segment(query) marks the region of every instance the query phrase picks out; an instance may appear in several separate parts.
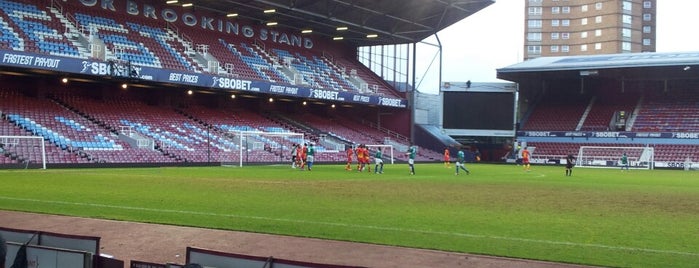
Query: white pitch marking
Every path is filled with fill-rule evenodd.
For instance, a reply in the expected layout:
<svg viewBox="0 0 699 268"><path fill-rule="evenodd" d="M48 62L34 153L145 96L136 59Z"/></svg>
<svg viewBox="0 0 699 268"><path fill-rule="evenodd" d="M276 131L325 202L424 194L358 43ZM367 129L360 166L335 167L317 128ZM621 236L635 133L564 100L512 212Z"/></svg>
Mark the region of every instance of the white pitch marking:
<svg viewBox="0 0 699 268"><path fill-rule="evenodd" d="M30 202L84 206L121 209L169 213L199 215L249 219L312 224L356 228L373 229L377 230L407 232L415 233L456 236L464 237L514 241L545 244L584 247L601 248L614 250L633 251L692 256L699 256L699 253L677 251L629 247L617 246L612 246L600 244L591 244L557 241L510 237L483 235L463 233L433 231L402 228L361 225L338 223L274 218L258 216L251 216L190 211L159 209L109 205L101 204L72 202L17 198L0 196L0 199Z"/></svg>

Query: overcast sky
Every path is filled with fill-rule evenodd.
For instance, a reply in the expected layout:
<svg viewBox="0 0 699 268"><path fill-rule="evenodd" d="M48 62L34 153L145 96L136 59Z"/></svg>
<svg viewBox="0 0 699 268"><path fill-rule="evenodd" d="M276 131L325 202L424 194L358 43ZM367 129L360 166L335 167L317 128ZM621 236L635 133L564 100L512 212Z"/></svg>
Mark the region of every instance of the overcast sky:
<svg viewBox="0 0 699 268"><path fill-rule="evenodd" d="M495 3L438 33L443 49L443 81L452 81L495 82L500 80L496 79L496 69L508 66L520 62L522 58L524 23L524 4L526 0L496 0ZM662 52L699 51L699 36L696 29L699 25L699 0L657 0L657 43L656 50ZM437 93L435 86L425 87L425 83L433 84L428 77L419 88L421 92ZM429 55L429 59L425 64L429 64L433 55ZM418 68L418 79L422 75ZM424 58L417 61L424 62Z"/></svg>

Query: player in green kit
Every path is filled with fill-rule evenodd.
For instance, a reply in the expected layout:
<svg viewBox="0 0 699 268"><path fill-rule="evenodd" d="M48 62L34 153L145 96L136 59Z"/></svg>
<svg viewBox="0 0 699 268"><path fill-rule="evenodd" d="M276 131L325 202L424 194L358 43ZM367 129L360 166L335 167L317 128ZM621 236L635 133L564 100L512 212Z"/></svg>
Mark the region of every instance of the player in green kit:
<svg viewBox="0 0 699 268"><path fill-rule="evenodd" d="M460 149L457 154L457 160L455 164L456 170L456 171L455 175L459 175L459 173L460 169L466 172L468 176L469 174L470 176L470 172L469 170L465 168L464 164L465 160L465 155L463 151L463 150Z"/></svg>
<svg viewBox="0 0 699 268"><path fill-rule="evenodd" d="M384 164L382 158L382 148L378 148L378 149L376 152L374 157L376 166L375 167L375 174L383 174L383 168Z"/></svg>
<svg viewBox="0 0 699 268"><path fill-rule="evenodd" d="M629 164L627 154L624 152L622 155L620 160L621 164L621 170L623 171L625 168L628 172L629 168Z"/></svg>
<svg viewBox="0 0 699 268"><path fill-rule="evenodd" d="M410 168L410 174L415 176L414 161L416 153L416 148L411 143L411 145L408 149L407 153L405 154L409 157L408 161Z"/></svg>
<svg viewBox="0 0 699 268"><path fill-rule="evenodd" d="M306 155L307 169L310 171L312 168L314 160L314 153L315 151L313 143L310 143L308 147L305 149L307 150Z"/></svg>

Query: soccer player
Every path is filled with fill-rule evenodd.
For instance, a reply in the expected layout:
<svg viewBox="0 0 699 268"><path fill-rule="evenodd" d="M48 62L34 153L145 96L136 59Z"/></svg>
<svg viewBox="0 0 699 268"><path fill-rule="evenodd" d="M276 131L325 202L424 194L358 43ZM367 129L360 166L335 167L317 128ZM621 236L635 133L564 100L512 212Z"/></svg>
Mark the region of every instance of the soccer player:
<svg viewBox="0 0 699 268"><path fill-rule="evenodd" d="M363 161L364 157L363 144L359 144L355 150L357 158L358 163L357 170L359 172L363 171L364 165Z"/></svg>
<svg viewBox="0 0 699 268"><path fill-rule="evenodd" d="M522 151L522 163L524 167L524 170L528 172L530 171L530 153L527 146Z"/></svg>
<svg viewBox="0 0 699 268"><path fill-rule="evenodd" d="M572 169L574 165L575 159L572 154L568 154L566 158L566 168L565 173L566 171L566 176L572 176Z"/></svg>
<svg viewBox="0 0 699 268"><path fill-rule="evenodd" d="M306 155L307 145L305 142L302 147L300 147L297 151L297 158L299 162L300 171L302 171L305 169L306 161Z"/></svg>
<svg viewBox="0 0 699 268"><path fill-rule="evenodd" d="M622 155L620 160L621 164L621 170L622 172L625 168L628 172L629 168L629 164L627 154L624 152Z"/></svg>
<svg viewBox="0 0 699 268"><path fill-rule="evenodd" d="M456 171L455 175L459 175L459 173L460 169L465 171L468 174L466 175L470 175L470 171L467 169L466 169L464 165L465 161L465 153L460 149L457 153L457 159L455 164L456 170Z"/></svg>
<svg viewBox="0 0 699 268"><path fill-rule="evenodd" d="M297 160L298 148L298 144L295 144L295 142L292 146L291 156L291 160L292 162L291 167L292 169L296 168L298 159Z"/></svg>
<svg viewBox="0 0 699 268"><path fill-rule="evenodd" d="M375 170L375 174L383 174L383 168L384 164L382 158L382 148L379 147L374 156L375 160L375 165L376 163Z"/></svg>
<svg viewBox="0 0 699 268"><path fill-rule="evenodd" d="M352 170L351 166L352 162L352 156L354 153L353 149L350 147L348 147L346 151L347 157L347 162L346 169L347 171L351 171Z"/></svg>
<svg viewBox="0 0 699 268"><path fill-rule="evenodd" d="M307 167L308 171L311 171L313 165L314 159L314 153L315 151L313 142L312 144L311 142L307 148L306 157Z"/></svg>
<svg viewBox="0 0 699 268"><path fill-rule="evenodd" d="M446 168L450 168L450 153L449 148L445 148L444 153L444 163Z"/></svg>
<svg viewBox="0 0 699 268"><path fill-rule="evenodd" d="M408 161L410 169L410 175L415 175L414 162L415 157L416 153L416 149L414 145L411 144L409 147L407 153L406 151L406 155L408 155Z"/></svg>

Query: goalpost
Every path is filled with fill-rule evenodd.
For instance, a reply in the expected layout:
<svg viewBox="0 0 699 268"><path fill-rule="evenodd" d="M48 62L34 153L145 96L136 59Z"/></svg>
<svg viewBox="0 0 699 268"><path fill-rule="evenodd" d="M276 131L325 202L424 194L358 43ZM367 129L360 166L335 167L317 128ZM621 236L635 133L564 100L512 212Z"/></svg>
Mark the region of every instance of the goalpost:
<svg viewBox="0 0 699 268"><path fill-rule="evenodd" d="M582 167L603 168L621 168L621 163L620 159L625 152L628 160L628 165L630 169L654 169L654 147L630 147L598 146L581 146L576 161L576 166Z"/></svg>
<svg viewBox="0 0 699 268"><path fill-rule="evenodd" d="M390 155L390 163L393 164L395 159L394 156L394 149L393 145L386 145L378 144L376 145L366 145L370 152L372 158L374 157L374 153L378 150L381 149L383 153L383 158L385 159L389 153Z"/></svg>
<svg viewBox="0 0 699 268"><path fill-rule="evenodd" d="M0 153L5 157L9 158L11 162L15 162L21 165L26 169L34 165L39 165L39 168L46 169L46 150L43 137L37 136L0 136Z"/></svg>
<svg viewBox="0 0 699 268"><path fill-rule="evenodd" d="M226 154L227 157L222 157L221 166L237 166L242 167L244 162L251 163L277 163L291 161L291 153L293 144L305 144L304 133L284 132L243 131L231 131L230 133L233 137L236 147L236 151Z"/></svg>

